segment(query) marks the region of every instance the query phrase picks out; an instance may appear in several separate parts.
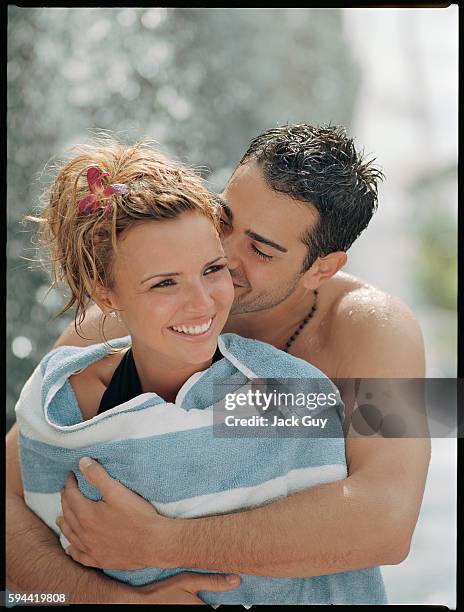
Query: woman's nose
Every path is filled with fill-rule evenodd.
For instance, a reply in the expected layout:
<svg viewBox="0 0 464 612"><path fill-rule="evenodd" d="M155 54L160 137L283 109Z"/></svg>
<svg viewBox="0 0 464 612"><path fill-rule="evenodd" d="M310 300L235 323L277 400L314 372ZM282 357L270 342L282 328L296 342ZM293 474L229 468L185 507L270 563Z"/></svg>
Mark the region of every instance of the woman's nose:
<svg viewBox="0 0 464 612"><path fill-rule="evenodd" d="M194 285L191 289L186 306L186 311L200 315L206 315L213 314L212 312L215 302L209 291L202 282Z"/></svg>

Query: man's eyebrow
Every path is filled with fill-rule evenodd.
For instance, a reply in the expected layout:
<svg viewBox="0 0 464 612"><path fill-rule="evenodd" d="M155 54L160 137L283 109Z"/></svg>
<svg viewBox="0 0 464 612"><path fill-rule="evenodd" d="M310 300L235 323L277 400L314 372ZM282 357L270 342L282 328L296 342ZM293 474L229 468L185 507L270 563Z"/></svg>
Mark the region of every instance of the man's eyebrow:
<svg viewBox="0 0 464 612"><path fill-rule="evenodd" d="M232 222L233 218L233 213L230 207L227 202L222 196L218 195L215 196L215 201L219 204L224 211L229 221Z"/></svg>
<svg viewBox="0 0 464 612"><path fill-rule="evenodd" d="M153 274L149 276L140 282L140 284L142 284L153 278L160 277L167 277L178 276L181 274L178 272L170 272L172 273L167 273ZM212 265L221 259L227 259L225 256L221 255L212 261L207 263L204 267L208 267Z"/></svg>
<svg viewBox="0 0 464 612"><path fill-rule="evenodd" d="M287 248L275 242L256 233L251 230L245 230L245 234L251 238L256 241L267 245L279 251L284 253L289 252Z"/></svg>
<svg viewBox="0 0 464 612"><path fill-rule="evenodd" d="M275 242L270 239L264 237L251 230L246 230L245 234L254 240L260 242L269 246L279 251L284 253L289 252L287 248ZM220 195L216 195L215 198L216 202L221 206L229 220L232 222L233 218L233 213L227 202L224 197Z"/></svg>

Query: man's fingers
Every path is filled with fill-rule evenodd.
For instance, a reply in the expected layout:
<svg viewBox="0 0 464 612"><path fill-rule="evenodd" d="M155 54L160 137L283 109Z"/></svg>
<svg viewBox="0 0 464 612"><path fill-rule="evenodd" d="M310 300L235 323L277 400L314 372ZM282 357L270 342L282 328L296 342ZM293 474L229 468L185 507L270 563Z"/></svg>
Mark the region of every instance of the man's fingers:
<svg viewBox="0 0 464 612"><path fill-rule="evenodd" d="M212 591L221 592L228 591L237 587L240 583L240 577L235 575L229 577L236 579L236 582L228 582L229 576L224 574L206 574L190 572L184 572L155 583L152 583L143 587L137 587L138 591L143 593L147 603L184 604L207 605L196 595L200 591Z"/></svg>
<svg viewBox="0 0 464 612"><path fill-rule="evenodd" d="M240 577L236 575L214 574L204 574L189 572L185 572L175 576L172 580L176 580L177 586L186 590L192 593L197 593L200 591L208 591L223 592L231 590L240 585Z"/></svg>
<svg viewBox="0 0 464 612"><path fill-rule="evenodd" d="M82 457L79 462L79 469L88 482L100 491L104 500L107 500L123 493L126 489L120 485L118 481L112 478L98 462L88 457Z"/></svg>
<svg viewBox="0 0 464 612"><path fill-rule="evenodd" d="M81 527L79 522L71 508L68 501L66 494L62 492L61 495L61 507L64 519L69 526L76 534L80 535L81 531Z"/></svg>
<svg viewBox="0 0 464 612"><path fill-rule="evenodd" d="M203 605L203 606L207 605L207 604L195 595L186 592L187 597L188 595L188 600L184 602L182 602L183 604L196 605Z"/></svg>
<svg viewBox="0 0 464 612"><path fill-rule="evenodd" d="M65 519L61 516L57 518L56 523L62 533L70 543L77 548L84 552L88 552L87 548L81 541L79 537L69 525Z"/></svg>
<svg viewBox="0 0 464 612"><path fill-rule="evenodd" d="M94 558L83 552L78 550L72 545L65 549L66 554L70 556L73 560L86 566L93 567L99 567L98 562Z"/></svg>
<svg viewBox="0 0 464 612"><path fill-rule="evenodd" d="M69 472L66 479L65 484L65 490L69 491L78 490L78 485L76 477L74 473L73 472Z"/></svg>

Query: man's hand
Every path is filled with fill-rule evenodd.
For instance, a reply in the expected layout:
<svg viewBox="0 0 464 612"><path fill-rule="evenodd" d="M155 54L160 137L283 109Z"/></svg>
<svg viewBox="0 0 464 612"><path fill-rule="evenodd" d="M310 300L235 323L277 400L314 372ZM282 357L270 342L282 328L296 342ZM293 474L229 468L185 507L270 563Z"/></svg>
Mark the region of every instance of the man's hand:
<svg viewBox="0 0 464 612"><path fill-rule="evenodd" d="M218 571L281 577L310 577L401 562L406 558L419 512L430 456L430 442L429 438L359 438L348 436L346 442L348 479L317 486L263 506L235 513L191 519L167 519L154 513L155 527L151 526L147 539L150 543L150 560L155 553L162 555L168 567L209 568ZM419 326L408 309L397 301L384 298L385 304L368 300L344 304L345 316L339 316L340 325L332 327L331 336L338 341L328 354L339 356L334 377L372 379L423 378L425 369L423 342ZM155 523L163 518L166 522L164 533ZM120 484L121 500L129 500L123 488ZM119 521L120 527L127 519L127 509ZM356 322L351 319L350 308L357 312ZM115 538L113 530L122 528L113 526L108 539ZM382 312L382 325L377 321L378 312ZM149 562L146 566L159 567L157 563Z"/></svg>
<svg viewBox="0 0 464 612"><path fill-rule="evenodd" d="M98 489L102 495L102 500L97 502L88 499L80 492L74 474L69 473L61 499L63 516L58 518L56 523L71 544L65 551L76 561L87 566L105 569L131 570L147 567L171 567L167 560L167 552L162 549L162 540L168 544L168 538L161 536L166 534L169 525L173 520L158 514L153 505L111 477L99 463L84 457L78 466L88 482ZM153 551L152 544L154 533L157 544L155 549L156 559L152 559ZM156 538L159 531L160 537Z"/></svg>
<svg viewBox="0 0 464 612"><path fill-rule="evenodd" d="M241 583L238 576L226 576L222 574L197 574L193 572L179 574L168 579L141 587L134 587L115 580L94 569L84 567L65 555L56 535L25 505L20 470L18 447L18 429L14 424L6 438L6 583L11 592L44 592L67 593L69 604L203 604L196 594L200 591L226 592L235 588ZM230 582L233 577L236 581Z"/></svg>
<svg viewBox="0 0 464 612"><path fill-rule="evenodd" d="M161 604L197 604L206 605L196 594L200 591L226 592L235 588L240 584L240 577L233 575L226 576L222 574L201 574L190 572L184 572L162 581L154 583L141 587L130 587L128 599L120 603Z"/></svg>

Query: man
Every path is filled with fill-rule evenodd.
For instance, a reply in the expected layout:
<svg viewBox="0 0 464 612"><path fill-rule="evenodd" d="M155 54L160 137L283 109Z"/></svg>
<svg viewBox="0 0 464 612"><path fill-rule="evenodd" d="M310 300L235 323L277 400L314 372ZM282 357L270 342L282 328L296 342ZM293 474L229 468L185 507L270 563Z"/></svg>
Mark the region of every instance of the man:
<svg viewBox="0 0 464 612"><path fill-rule="evenodd" d="M135 569L142 566L208 568L218 571L273 576L313 576L401 562L408 553L423 494L430 453L429 439L356 435L347 418L346 452L348 479L316 487L252 510L191 520L168 519L157 514L153 506L112 479L96 462L80 466L87 480L101 491L104 502L91 502L80 494L74 478L69 476L62 502L64 516L58 524L72 545L66 551L86 568L67 559L54 535L25 507L17 462L16 427L7 436L9 487L8 500L8 575L17 590L68 592L75 601L113 602L135 600L170 603L193 601L197 591L233 588L220 576L178 576L148 588L131 589L99 574L90 567ZM233 309L225 331L268 342L312 363L332 379L423 378L425 368L422 335L414 316L401 301L341 271L347 260L346 251L367 226L377 206L377 183L382 174L360 156L342 128L291 125L269 130L254 139L218 201L222 208L222 238L236 292ZM84 337L96 339L100 312L91 309L82 329ZM83 342L72 330L67 330L56 344L78 344ZM341 390L349 414L353 401L351 384ZM126 335L124 329L113 323L106 336Z"/></svg>

